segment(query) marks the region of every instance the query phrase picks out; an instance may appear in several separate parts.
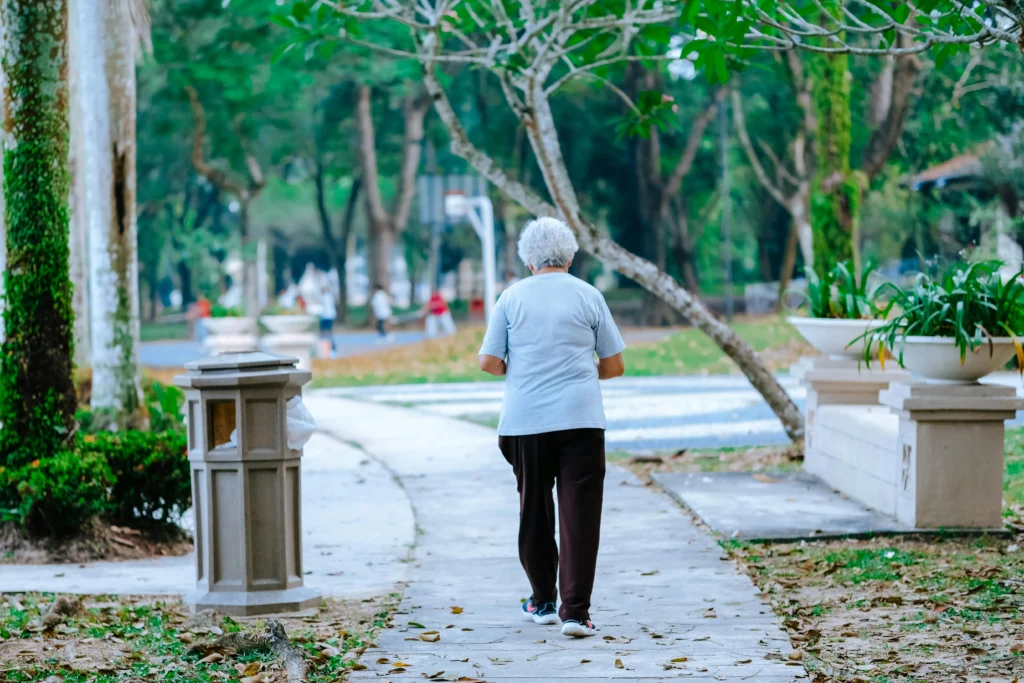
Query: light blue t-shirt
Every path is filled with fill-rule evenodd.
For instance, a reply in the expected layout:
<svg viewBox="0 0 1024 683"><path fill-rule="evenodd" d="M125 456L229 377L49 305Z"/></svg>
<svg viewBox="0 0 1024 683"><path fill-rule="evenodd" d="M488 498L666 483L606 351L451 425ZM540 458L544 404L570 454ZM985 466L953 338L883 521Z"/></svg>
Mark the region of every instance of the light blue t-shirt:
<svg viewBox="0 0 1024 683"><path fill-rule="evenodd" d="M605 428L606 423L595 358L607 358L623 352L625 345L602 294L594 287L567 273L554 272L531 276L504 290L494 309L480 352L507 361L506 385L498 432L501 436L516 436L582 428Z"/></svg>

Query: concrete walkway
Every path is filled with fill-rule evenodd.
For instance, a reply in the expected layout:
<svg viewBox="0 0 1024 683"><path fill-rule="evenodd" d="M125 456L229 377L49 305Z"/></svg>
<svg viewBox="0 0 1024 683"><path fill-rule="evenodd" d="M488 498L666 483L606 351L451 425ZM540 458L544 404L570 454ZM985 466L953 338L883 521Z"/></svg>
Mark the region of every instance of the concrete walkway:
<svg viewBox="0 0 1024 683"><path fill-rule="evenodd" d="M355 673L352 680L453 680L460 679L539 681L570 678L666 681L686 677L720 680L750 679L772 683L806 677L802 666L785 663L791 647L778 622L749 581L668 497L644 487L628 472L612 466L608 472L602 542L593 615L600 631L596 638L575 641L562 637L556 627L535 625L522 617L519 602L530 592L516 556L517 500L512 472L498 451L493 430L452 419L412 410L312 393L305 400L322 426L380 458L398 476L414 508L420 534L406 592L394 625L364 657L365 671ZM437 631L441 639L432 643L427 631Z"/></svg>
<svg viewBox="0 0 1024 683"><path fill-rule="evenodd" d="M366 598L391 593L395 584L404 580L409 566L407 561L415 532L411 507L400 486L381 463L323 433L314 435L306 447L303 459L302 486L303 560L306 584L334 598ZM40 591L86 594L182 594L195 587L195 557L191 555L124 562L95 562L82 565L0 565L0 592Z"/></svg>

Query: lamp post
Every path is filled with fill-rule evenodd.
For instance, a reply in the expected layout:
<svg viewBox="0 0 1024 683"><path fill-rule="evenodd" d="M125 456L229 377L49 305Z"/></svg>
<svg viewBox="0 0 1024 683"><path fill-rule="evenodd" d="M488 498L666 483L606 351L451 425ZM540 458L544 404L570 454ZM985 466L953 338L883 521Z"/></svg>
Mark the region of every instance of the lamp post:
<svg viewBox="0 0 1024 683"><path fill-rule="evenodd" d="M489 198L485 196L468 197L460 193L450 193L445 196L445 213L451 217L467 217L481 241L483 254L485 320L489 323L496 296L496 262L494 236L493 206Z"/></svg>

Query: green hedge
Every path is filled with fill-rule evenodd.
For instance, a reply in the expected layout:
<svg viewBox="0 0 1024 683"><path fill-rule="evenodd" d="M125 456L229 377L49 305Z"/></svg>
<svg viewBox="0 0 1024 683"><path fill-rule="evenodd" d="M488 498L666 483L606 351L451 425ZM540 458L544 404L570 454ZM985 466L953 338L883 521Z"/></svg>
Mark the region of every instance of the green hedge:
<svg viewBox="0 0 1024 683"><path fill-rule="evenodd" d="M101 457L114 475L105 513L114 522L154 524L176 520L191 504L190 469L187 457L187 440L185 435L172 431L157 433L129 431L125 432L103 432L80 436L78 449L83 455Z"/></svg>
<svg viewBox="0 0 1024 683"><path fill-rule="evenodd" d="M117 523L146 526L172 522L191 505L190 474L185 435L175 431L153 432L125 431L76 435L74 451L64 451L52 457L40 459L16 469L0 468L0 519L18 522L32 534L60 537L75 534L90 518L103 517Z"/></svg>
<svg viewBox="0 0 1024 683"><path fill-rule="evenodd" d="M0 481L3 485L0 494L6 512L5 517L18 520L30 533L57 536L73 534L88 520L107 511L109 504L109 491L115 480L105 459L97 454L79 454L68 450L46 458L38 459L20 468L6 470L0 466Z"/></svg>

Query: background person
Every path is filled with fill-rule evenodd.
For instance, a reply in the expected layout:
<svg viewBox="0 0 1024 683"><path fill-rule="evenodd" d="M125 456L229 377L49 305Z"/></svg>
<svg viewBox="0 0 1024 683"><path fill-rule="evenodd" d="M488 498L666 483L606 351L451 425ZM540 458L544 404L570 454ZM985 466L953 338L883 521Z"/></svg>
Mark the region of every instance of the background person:
<svg viewBox="0 0 1024 683"><path fill-rule="evenodd" d="M336 351L336 347L333 332L334 325L337 315L337 308L333 293L329 283L325 281L325 283L321 291L320 302L320 307L319 330L321 339L329 343L330 352L332 356Z"/></svg>
<svg viewBox="0 0 1024 683"><path fill-rule="evenodd" d="M378 283L374 288L374 292L370 300L371 308L376 319L376 323L379 336L382 340L390 340L391 336L388 330L387 326L393 314L390 297L382 285Z"/></svg>
<svg viewBox="0 0 1024 683"><path fill-rule="evenodd" d="M424 308L426 334L429 339L439 336L439 330L443 332L445 336L453 336L456 332L456 327L448 304L441 292L435 288Z"/></svg>
<svg viewBox="0 0 1024 683"><path fill-rule="evenodd" d="M599 543L605 469L605 418L599 380L621 376L625 370L622 352L626 347L600 291L567 272L578 245L570 229L558 219L543 217L529 222L521 234L518 249L520 257L534 275L504 290L494 309L478 358L482 371L507 378L498 432L500 450L514 469L520 498L519 556L534 592L521 609L538 624L553 624L562 618L562 634L573 637L593 636L596 630L589 616ZM554 540L555 516L552 489L557 483L559 543ZM556 613L556 578L563 601Z"/></svg>

